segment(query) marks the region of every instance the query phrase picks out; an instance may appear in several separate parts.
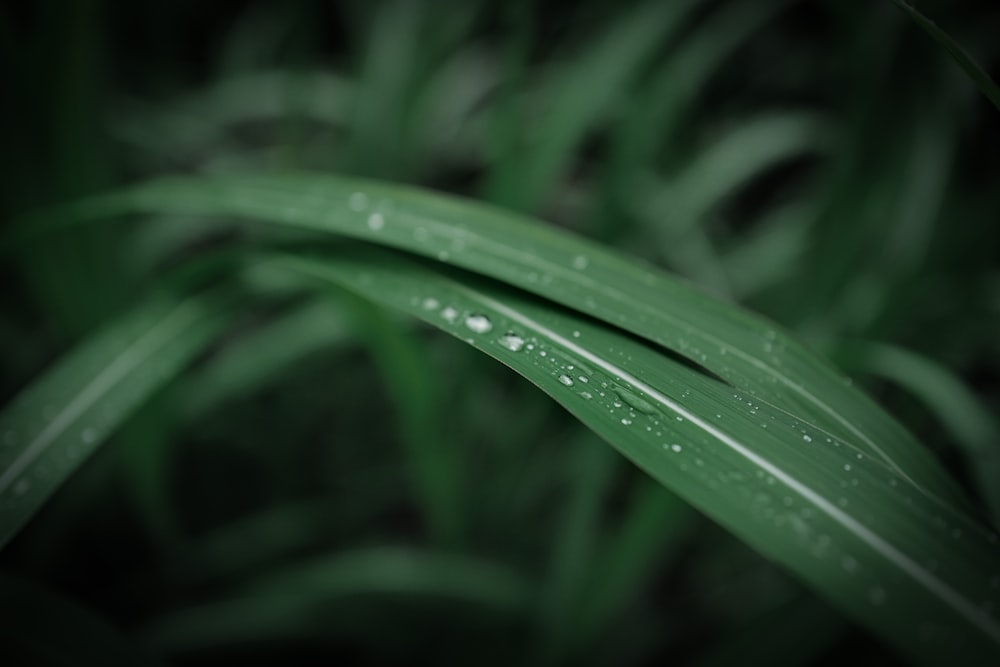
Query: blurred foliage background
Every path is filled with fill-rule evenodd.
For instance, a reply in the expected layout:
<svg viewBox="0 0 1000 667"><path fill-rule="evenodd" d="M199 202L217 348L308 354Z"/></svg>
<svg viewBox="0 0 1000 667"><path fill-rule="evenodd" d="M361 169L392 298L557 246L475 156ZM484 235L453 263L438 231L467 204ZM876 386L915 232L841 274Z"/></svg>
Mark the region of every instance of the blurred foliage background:
<svg viewBox="0 0 1000 667"><path fill-rule="evenodd" d="M413 183L518 209L659 264L782 323L835 360L930 445L988 513L1000 507L1000 187L1000 117L946 54L889 2L803 0L537 3L448 0L127 3L116 0L41 0L0 9L3 80L3 217L163 173L311 169ZM280 301L258 308L173 386L144 407L1 555L4 638L26 664L169 662L176 665L441 664L771 664L895 663L896 657L803 588L643 476L519 377L455 342L341 294L332 301ZM214 220L167 217L66 231L0 265L0 395L5 401L74 343L190 257L254 243L253 229L236 232ZM1000 61L1000 6L943 0L919 5L995 75ZM429 473L461 484L414 488Z"/></svg>

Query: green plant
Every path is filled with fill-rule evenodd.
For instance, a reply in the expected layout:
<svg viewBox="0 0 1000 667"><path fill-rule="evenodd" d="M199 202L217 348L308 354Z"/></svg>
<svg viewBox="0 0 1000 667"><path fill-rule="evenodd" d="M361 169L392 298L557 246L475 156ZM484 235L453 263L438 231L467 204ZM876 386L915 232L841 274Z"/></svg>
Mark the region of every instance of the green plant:
<svg viewBox="0 0 1000 667"><path fill-rule="evenodd" d="M92 328L84 294L132 302L21 392L0 415L0 544L8 542L103 441L124 425L115 461L140 524L165 561L159 575L184 590L223 586L204 600L191 592L181 606L158 605L135 632L149 646L181 656L210 655L231 646L288 646L303 638L361 642L375 659L401 660L417 647L435 659L556 662L637 660L683 644L684 625L675 615L663 626L643 592L661 562L704 582L671 587L709 611L712 585L739 547L709 550L708 565L683 565L683 546L721 540L678 502L688 502L916 662L992 663L998 654L1000 629L991 611L1000 599L995 483L997 425L962 381L918 355L872 344L929 321L914 304L928 266L951 295L952 263L968 246L959 235L946 235L961 251L936 255L938 212L979 197L946 178L959 147L957 125L935 111L960 104L905 80L898 88L923 103L891 126L868 104L893 63L872 67L865 39L884 39L875 20L858 42L855 102L835 121L807 109L696 116L732 53L767 59L742 43L791 3L639 5L616 17L607 37L542 61L550 86L519 85L530 69L534 12L509 9L520 38L509 42L503 73L460 47L488 8L473 2L438 26L435 9L398 1L357 19L372 35L357 82L291 72L234 76L209 92L120 127L147 159L181 149L215 160L230 128L268 105L227 103L228 95L276 96L278 169L166 178L30 213L9 228L4 249L18 252L25 281L70 333ZM976 472L964 487L924 445L824 359L781 327L622 253L510 211L381 181L299 171L297 166L451 185L453 163L485 163L482 192L497 203L532 212L549 205L557 222L684 270L717 292L767 311L852 370L887 377L925 400L932 410L915 410L903 393L885 390L922 431L936 410L964 448L946 450ZM683 649L705 663L745 652L747 619L801 632L802 641L753 645L762 661L808 662L843 635L840 617L780 578L718 614L727 639ZM524 384L514 384L430 329L439 329L515 370L672 493L639 479ZM218 443L199 473L171 473L172 438ZM733 204L783 164L811 165L787 179L779 202ZM134 291L100 278L115 247L142 259L115 264L144 287ZM590 164L582 147L598 132L610 146L607 164ZM444 646L427 647L419 637L438 622L459 629ZM268 385L277 385L263 407L279 416L239 425ZM383 628L413 622L412 604L429 617L387 642ZM346 350L316 378L309 369L330 347ZM151 125L187 138L186 146L137 132ZM309 153L324 142L340 148L332 165ZM233 485L232 498L204 493L204 483ZM651 64L670 39L680 39L666 65ZM21 553L53 553L39 535ZM989 220L995 197L967 213ZM607 21L608 9L594 2L588 21ZM259 161L252 151L230 150L232 161ZM404 312L430 328L397 321L389 312ZM59 252L72 259L65 272L52 272ZM987 253L974 266L989 274L995 258ZM522 123L536 104L544 109L535 123ZM707 139L691 138L693 123L704 124ZM974 356L991 338L963 344ZM881 136L875 171L869 141ZM931 65L944 90L953 80ZM583 190L589 217L573 203ZM402 527L366 534L381 522ZM391 410L397 434L384 432ZM948 383L947 401L932 390Z"/></svg>

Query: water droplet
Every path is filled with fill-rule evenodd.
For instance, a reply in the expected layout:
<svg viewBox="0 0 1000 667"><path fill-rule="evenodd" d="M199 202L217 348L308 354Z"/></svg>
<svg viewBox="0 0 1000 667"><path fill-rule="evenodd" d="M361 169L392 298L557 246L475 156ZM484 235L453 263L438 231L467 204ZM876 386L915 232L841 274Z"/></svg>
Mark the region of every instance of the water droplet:
<svg viewBox="0 0 1000 667"><path fill-rule="evenodd" d="M449 306L444 308L441 312L441 316L447 321L451 323L454 323L460 313L454 308Z"/></svg>
<svg viewBox="0 0 1000 667"><path fill-rule="evenodd" d="M627 418L623 418L620 420L622 424L627 426L632 424L632 420Z"/></svg>
<svg viewBox="0 0 1000 667"><path fill-rule="evenodd" d="M475 332L481 334L489 332L492 328L492 323L486 316L477 314L466 316L464 323L466 327Z"/></svg>
<svg viewBox="0 0 1000 667"><path fill-rule="evenodd" d="M682 451L682 446L679 444L671 444L670 449L676 453L678 453Z"/></svg>
<svg viewBox="0 0 1000 667"><path fill-rule="evenodd" d="M589 264L588 258L582 255L579 255L573 258L572 263L573 268L580 270L584 270Z"/></svg>
<svg viewBox="0 0 1000 667"><path fill-rule="evenodd" d="M559 382L560 382L564 385L568 386L572 386L574 384L572 379L568 375L563 374L558 377Z"/></svg>
<svg viewBox="0 0 1000 667"><path fill-rule="evenodd" d="M446 250L442 250L437 253L437 258L441 261L443 262L448 260L449 258L449 254Z"/></svg>
<svg viewBox="0 0 1000 667"><path fill-rule="evenodd" d="M85 428L81 433L81 439L84 443L89 444L94 442L97 438L97 433L95 429L91 428Z"/></svg>
<svg viewBox="0 0 1000 667"><path fill-rule="evenodd" d="M435 310L440 307L440 302L432 297L429 297L424 299L422 303L422 307L426 310Z"/></svg>
<svg viewBox="0 0 1000 667"><path fill-rule="evenodd" d="M846 471L850 471L851 469L851 465L849 464L844 464L843 466L843 470Z"/></svg>
<svg viewBox="0 0 1000 667"><path fill-rule="evenodd" d="M381 230L384 226L385 222L383 215L377 212L371 214L368 218L367 223L368 227L373 231L377 231Z"/></svg>
<svg viewBox="0 0 1000 667"><path fill-rule="evenodd" d="M885 591L883 588L876 586L871 589L869 593L869 599L872 604L879 606L885 603L887 596Z"/></svg>
<svg viewBox="0 0 1000 667"><path fill-rule="evenodd" d="M516 352L520 351L525 346L525 341L523 338L512 332L508 332L499 338L498 341L501 346L511 351Z"/></svg>
<svg viewBox="0 0 1000 667"><path fill-rule="evenodd" d="M589 392L584 391L580 394L583 398L588 400L592 398L592 394Z"/></svg>
<svg viewBox="0 0 1000 667"><path fill-rule="evenodd" d="M582 375L581 374L578 378L580 382L585 383L585 384L589 382L589 380L586 376Z"/></svg>
<svg viewBox="0 0 1000 667"><path fill-rule="evenodd" d="M579 338L581 334L580 333L578 330L574 330L572 333L572 337L575 338Z"/></svg>
<svg viewBox="0 0 1000 667"><path fill-rule="evenodd" d="M359 212L364 210L368 204L368 198L363 192L355 192L350 195L348 202L351 209Z"/></svg>
<svg viewBox="0 0 1000 667"><path fill-rule="evenodd" d="M804 434L802 438L804 442L812 442L812 437L807 434Z"/></svg>
<svg viewBox="0 0 1000 667"><path fill-rule="evenodd" d="M645 414L656 414L656 408L650 403L640 396L624 388L619 387L615 387L614 391L623 401L636 410Z"/></svg>

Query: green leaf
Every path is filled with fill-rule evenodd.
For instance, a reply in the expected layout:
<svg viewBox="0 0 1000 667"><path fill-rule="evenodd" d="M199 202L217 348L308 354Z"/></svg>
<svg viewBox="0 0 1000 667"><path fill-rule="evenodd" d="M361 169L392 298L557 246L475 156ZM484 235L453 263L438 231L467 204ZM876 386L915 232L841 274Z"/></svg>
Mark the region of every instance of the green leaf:
<svg viewBox="0 0 1000 667"><path fill-rule="evenodd" d="M451 276L401 256L350 249L322 260L293 257L273 259L270 266L346 286L382 304L403 310L465 341L525 376L652 476L765 555L779 563L917 661L932 665L949 658L986 665L1000 657L1000 627L988 612L1000 602L1000 567L995 534L957 510L919 492L911 482L869 453L671 359L643 344L579 315L553 309L529 297L467 275Z"/></svg>
<svg viewBox="0 0 1000 667"><path fill-rule="evenodd" d="M930 36L941 45L997 109L1000 110L1000 90L987 73L965 51L962 47L933 21L925 16L904 0L893 0L891 1L905 13Z"/></svg>
<svg viewBox="0 0 1000 667"><path fill-rule="evenodd" d="M524 150L516 150L519 143L506 142L508 151L493 174L493 182L489 187L493 199L510 207L526 211L538 208L564 173L574 152L587 133L635 78L644 64L678 26L692 4L691 0L670 3L645 2L607 28L601 38L587 43L587 49L555 78L557 82L545 101L547 107L536 131L531 133L531 144Z"/></svg>
<svg viewBox="0 0 1000 667"><path fill-rule="evenodd" d="M735 306L715 299L635 259L625 258L595 244L510 213L473 203L429 194L413 188L322 175L290 174L282 175L160 180L108 197L89 200L73 210L59 210L51 220L106 216L141 210L236 216L274 225L353 237L439 259L518 287L646 338L690 359L755 397L810 421L816 428L854 444L918 485L925 492L953 502L967 503L952 481L921 445L868 397L854 388L826 361L812 353L775 325Z"/></svg>
<svg viewBox="0 0 1000 667"><path fill-rule="evenodd" d="M865 342L851 342L838 356L842 357L847 367L862 373L870 374L890 380L916 396L947 430L962 449L978 488L990 509L994 521L1000 520L1000 423L995 416L960 379L943 366L914 352L884 344Z"/></svg>
<svg viewBox="0 0 1000 667"><path fill-rule="evenodd" d="M829 364L765 321L632 260L540 224L493 209L404 188L330 177L297 175L159 181L57 212L63 221L143 210L234 216L267 222L280 230L354 237L436 259L437 263L353 244L323 260L289 256L262 263L262 270L329 281L434 324L517 370L660 482L764 554L786 567L913 659L930 664L955 657L984 664L997 660L1000 628L989 613L1000 597L1000 568L995 535L948 499L963 501L948 476L916 441L869 399L848 385ZM696 371L674 359L653 343L670 349L725 381Z"/></svg>
<svg viewBox="0 0 1000 667"><path fill-rule="evenodd" d="M438 599L508 614L523 611L530 590L525 581L516 573L495 564L467 557L394 547L380 547L335 554L306 562L259 579L231 596L179 611L154 621L145 631L147 642L174 651L242 642L280 639L310 631L325 637L343 627L352 627L348 617L359 608L359 599L381 597ZM342 622L331 622L329 617L339 609L349 615Z"/></svg>
<svg viewBox="0 0 1000 667"><path fill-rule="evenodd" d="M228 321L228 310L217 295L206 294L179 301L164 297L154 299L111 323L23 390L0 414L0 547L6 544L55 491L118 426L151 395L175 377L186 365L214 339Z"/></svg>

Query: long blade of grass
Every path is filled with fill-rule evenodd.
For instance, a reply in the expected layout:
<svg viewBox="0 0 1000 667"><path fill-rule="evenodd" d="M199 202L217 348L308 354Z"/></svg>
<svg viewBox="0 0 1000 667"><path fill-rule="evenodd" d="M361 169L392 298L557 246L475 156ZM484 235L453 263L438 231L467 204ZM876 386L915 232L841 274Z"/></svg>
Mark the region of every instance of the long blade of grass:
<svg viewBox="0 0 1000 667"><path fill-rule="evenodd" d="M337 625L329 620L339 607L342 611L357 608L359 598L393 597L443 600L506 614L522 612L529 597L529 586L518 574L496 564L466 557L394 547L381 547L336 554L303 563L258 580L232 596L180 611L156 620L144 632L147 642L172 652L232 643L284 638L308 631L326 635L337 630Z"/></svg>
<svg viewBox="0 0 1000 667"><path fill-rule="evenodd" d="M860 391L855 389L827 362L805 348L775 325L735 306L717 300L641 262L622 257L598 245L506 212L405 187L320 175L282 175L160 180L54 213L56 221L116 215L138 210L236 216L289 228L354 237L441 260L502 281L574 309L662 345L704 367L755 397L810 421L819 429L852 442L931 494L959 503L967 502L946 473L911 435Z"/></svg>
<svg viewBox="0 0 1000 667"><path fill-rule="evenodd" d="M988 664L1000 657L1000 625L987 611L1000 601L1000 559L996 535L963 514L924 496L904 477L868 453L722 383L698 373L621 334L578 315L556 311L525 296L464 274L457 280L400 256L350 250L326 260L289 257L272 260L272 267L348 287L376 301L407 312L459 338L524 375L648 473L761 552L781 564L918 662L929 664L959 657L968 664Z"/></svg>
<svg viewBox="0 0 1000 667"><path fill-rule="evenodd" d="M494 172L493 182L488 188L493 200L516 209L528 211L536 209L563 173L572 155L593 125L609 108L620 92L633 81L640 68L678 25L692 4L692 0L671 3L645 2L608 28L602 38L593 42L563 73L547 101L549 105L528 150L508 152Z"/></svg>
<svg viewBox="0 0 1000 667"><path fill-rule="evenodd" d="M941 365L914 352L884 344L869 342L852 342L841 354L848 368L890 380L919 398L931 413L935 415L963 450L971 472L995 522L1000 520L1000 424L996 417L958 377Z"/></svg>
<svg viewBox="0 0 1000 667"><path fill-rule="evenodd" d="M228 321L229 311L217 295L207 294L179 301L163 298L147 303L113 322L26 388L0 414L0 523L0 547L6 544L74 470L146 399L172 379L214 339Z"/></svg>
<svg viewBox="0 0 1000 667"><path fill-rule="evenodd" d="M929 35L942 46L996 108L1000 111L1000 89L986 71L982 69L962 47L933 21L918 11L914 7L904 0L891 0L895 5L906 14Z"/></svg>

